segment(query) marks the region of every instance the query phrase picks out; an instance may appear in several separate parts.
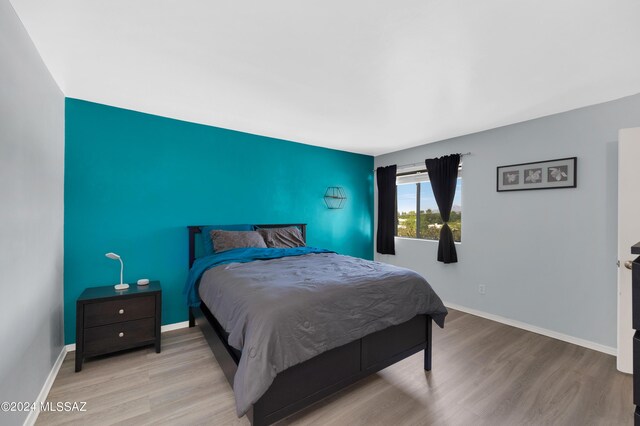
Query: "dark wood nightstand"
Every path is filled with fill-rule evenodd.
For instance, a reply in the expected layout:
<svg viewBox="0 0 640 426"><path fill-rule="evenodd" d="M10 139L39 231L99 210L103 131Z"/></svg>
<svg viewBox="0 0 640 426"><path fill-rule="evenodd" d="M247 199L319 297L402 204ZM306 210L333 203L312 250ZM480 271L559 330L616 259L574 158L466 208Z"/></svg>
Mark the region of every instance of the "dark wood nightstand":
<svg viewBox="0 0 640 426"><path fill-rule="evenodd" d="M142 287L132 283L128 289L119 291L115 290L113 286L86 288L77 300L76 309L76 348L75 369L76 373L81 370L84 357L96 356L146 345L154 344L157 353L161 352L161 319L162 291L159 281L152 281L147 285Z"/></svg>

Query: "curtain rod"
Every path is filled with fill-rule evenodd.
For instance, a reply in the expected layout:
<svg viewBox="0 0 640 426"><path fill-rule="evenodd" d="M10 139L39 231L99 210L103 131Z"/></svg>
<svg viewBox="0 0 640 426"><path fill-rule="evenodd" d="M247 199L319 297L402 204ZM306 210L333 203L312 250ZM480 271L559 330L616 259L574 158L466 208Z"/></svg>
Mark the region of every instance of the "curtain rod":
<svg viewBox="0 0 640 426"><path fill-rule="evenodd" d="M397 170L398 169L421 166L421 165L426 167L425 162L422 162L418 163L413 163L401 165L397 166ZM471 155L471 152L468 152L464 153L459 153L459 154L461 157ZM373 170L375 172L379 167L378 167Z"/></svg>

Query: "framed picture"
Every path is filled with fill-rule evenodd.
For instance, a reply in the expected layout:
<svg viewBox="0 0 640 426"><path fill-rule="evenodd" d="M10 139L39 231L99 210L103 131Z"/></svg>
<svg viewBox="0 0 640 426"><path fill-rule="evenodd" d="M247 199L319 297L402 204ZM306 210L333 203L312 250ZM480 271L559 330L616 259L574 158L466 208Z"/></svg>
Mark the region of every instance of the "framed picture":
<svg viewBox="0 0 640 426"><path fill-rule="evenodd" d="M497 167L497 192L529 190L567 188L575 188L577 185L577 157L570 157L561 159L510 165Z"/></svg>

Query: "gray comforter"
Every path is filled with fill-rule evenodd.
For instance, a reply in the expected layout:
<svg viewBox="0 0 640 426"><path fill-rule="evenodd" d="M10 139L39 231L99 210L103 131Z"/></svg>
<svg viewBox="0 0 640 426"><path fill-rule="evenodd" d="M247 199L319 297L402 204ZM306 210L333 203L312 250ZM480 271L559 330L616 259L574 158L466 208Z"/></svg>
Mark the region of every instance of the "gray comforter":
<svg viewBox="0 0 640 426"><path fill-rule="evenodd" d="M221 265L207 271L202 277L199 288L199 295L229 335L228 344L243 351L234 380L237 415L242 416L265 393L278 373L328 350L348 343L369 334L406 321L419 314L430 314L442 328L447 311L440 299L422 277L413 271L389 265L331 253L322 253L260 261Z"/></svg>

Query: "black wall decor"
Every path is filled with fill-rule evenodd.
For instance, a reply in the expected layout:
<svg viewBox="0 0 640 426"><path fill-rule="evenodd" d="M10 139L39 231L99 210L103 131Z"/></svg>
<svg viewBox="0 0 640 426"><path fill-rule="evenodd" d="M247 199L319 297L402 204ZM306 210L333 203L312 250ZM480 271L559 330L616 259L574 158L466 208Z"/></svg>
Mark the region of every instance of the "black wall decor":
<svg viewBox="0 0 640 426"><path fill-rule="evenodd" d="M342 187L328 187L326 191L324 196L324 200L326 204L329 209L342 209L345 204L347 199L345 191Z"/></svg>
<svg viewBox="0 0 640 426"><path fill-rule="evenodd" d="M532 162L497 167L497 176L496 187L498 192L547 189L568 188L575 188L577 185L577 157L570 157L561 159Z"/></svg>

